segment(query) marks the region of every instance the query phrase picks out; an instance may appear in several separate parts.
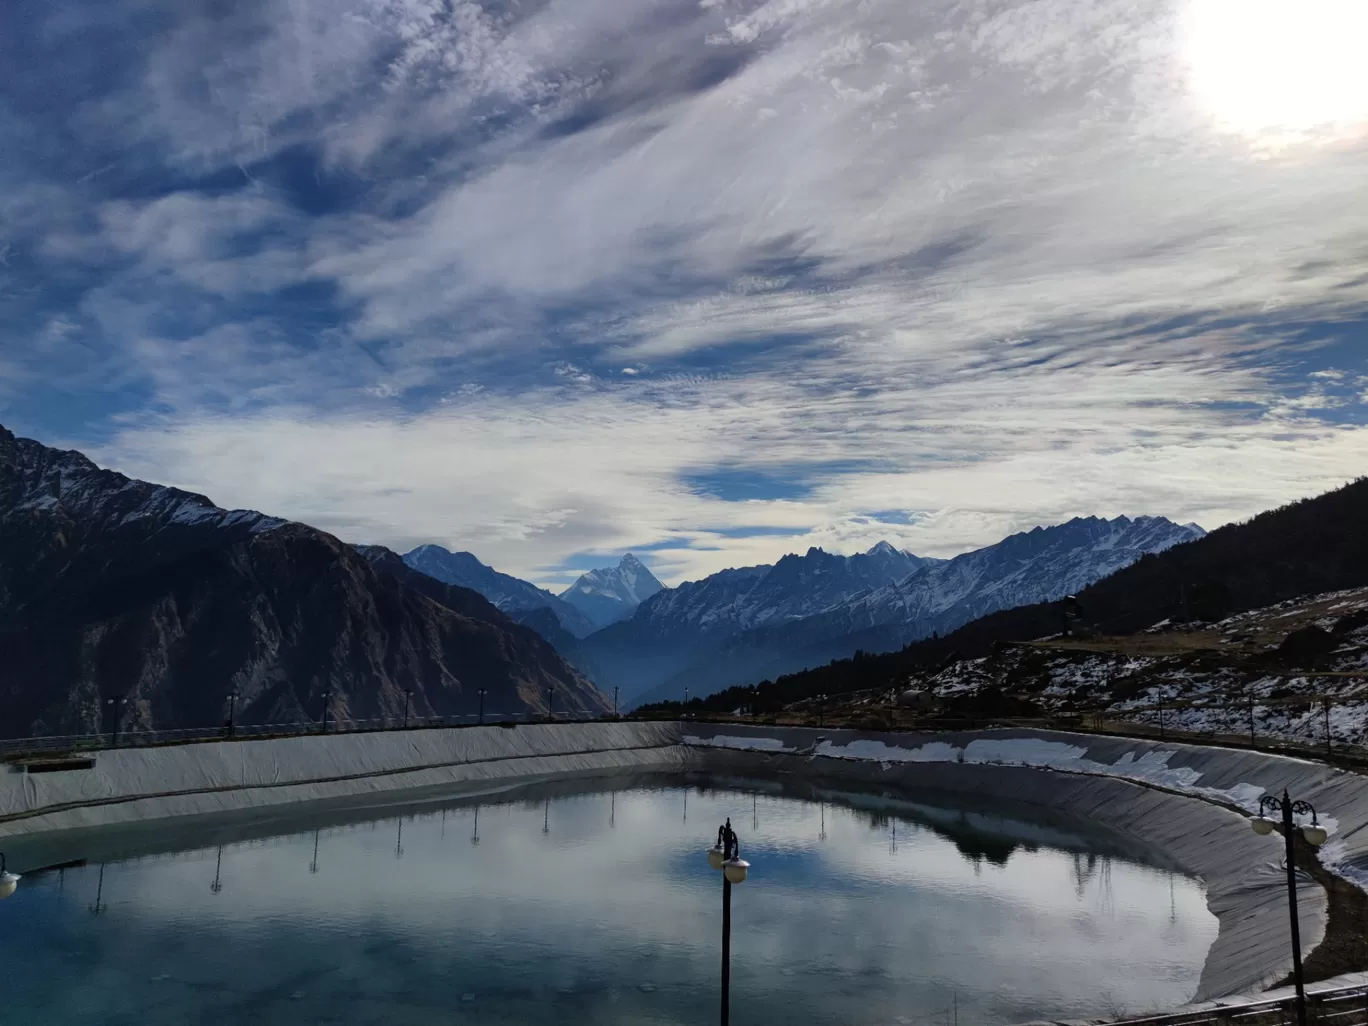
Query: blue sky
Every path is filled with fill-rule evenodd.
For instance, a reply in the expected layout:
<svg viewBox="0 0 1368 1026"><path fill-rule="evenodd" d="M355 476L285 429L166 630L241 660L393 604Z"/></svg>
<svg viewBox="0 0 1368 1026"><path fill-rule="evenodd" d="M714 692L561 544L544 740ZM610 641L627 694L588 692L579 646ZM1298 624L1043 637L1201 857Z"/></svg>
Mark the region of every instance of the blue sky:
<svg viewBox="0 0 1368 1026"><path fill-rule="evenodd" d="M11 5L0 61L0 423L138 476L201 490L221 504L300 518L355 541L468 548L498 567L551 585L633 548L669 583L815 546L852 552L885 537L923 554L946 555L1077 514L1160 514L1210 527L1343 482L1368 469L1368 202L1368 74L1351 44L1368 30L1368 8L1355 0L927 0L460 0L112 2Z"/></svg>

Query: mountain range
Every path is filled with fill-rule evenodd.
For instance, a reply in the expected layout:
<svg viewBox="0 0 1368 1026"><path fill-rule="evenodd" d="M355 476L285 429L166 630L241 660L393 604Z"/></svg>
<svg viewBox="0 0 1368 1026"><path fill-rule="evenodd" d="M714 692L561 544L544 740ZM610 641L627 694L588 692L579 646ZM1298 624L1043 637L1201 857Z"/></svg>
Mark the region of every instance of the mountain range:
<svg viewBox="0 0 1368 1026"><path fill-rule="evenodd" d="M553 688L557 709L596 713L606 708L605 697L534 630L515 623L475 591L447 585L415 572L388 549L356 549L315 528L253 512L223 510L202 495L131 479L100 468L80 453L51 448L0 429L0 726L2 735L85 733L109 728L108 710L117 711L124 729L213 726L223 722L233 693L239 722L307 722L320 720L325 703L336 722L394 716L408 703L416 715L472 712L478 687L486 689L491 712L543 710Z"/></svg>
<svg viewBox="0 0 1368 1026"><path fill-rule="evenodd" d="M1161 517L1101 519L1090 517L1014 535L999 543L946 560L919 557L883 542L864 553L842 557L813 547L804 555L789 555L772 565L731 569L663 591L644 602L632 617L586 637L563 654L604 688L620 688L624 706L683 697L686 688L695 696L825 663L861 651L890 651L913 640L954 629L985 614L1012 606L1061 598L1150 554L1205 535L1195 524L1179 525Z"/></svg>
<svg viewBox="0 0 1368 1026"><path fill-rule="evenodd" d="M426 544L413 549L402 556L404 563L414 570L448 584L476 590L503 612L519 622L523 622L526 614L539 609L549 609L557 624L575 638L585 637L599 626L573 604L528 582L492 569L468 551L453 552L434 544ZM541 617L533 617L542 627L548 624Z"/></svg>
<svg viewBox="0 0 1368 1026"><path fill-rule="evenodd" d="M475 590L516 621L535 627L551 640L565 633L578 640L609 624L629 618L643 601L661 591L664 587L632 553L626 554L615 567L596 569L586 572L558 596L527 581L494 570L468 551L452 552L436 544L425 544L403 554L403 561L411 568L446 583ZM542 611L550 612L550 619Z"/></svg>
<svg viewBox="0 0 1368 1026"><path fill-rule="evenodd" d="M1368 588L1368 477L1358 479L1339 489L1268 511L1246 521L1227 525L1197 540L1145 556L1077 592L1068 606L1054 600L1003 609L970 621L951 633L923 638L893 652L837 660L802 672L716 692L704 705L713 711L727 711L743 705L767 713L815 696L901 686L959 662L990 657L1007 645L1069 634L1085 637L1087 651L1102 651L1122 637L1144 631L1147 637L1171 624L1184 624L1188 631L1229 630L1232 642L1249 642L1239 617L1251 610L1269 609L1280 603L1308 604L1307 596L1319 596L1323 611L1313 622L1312 641L1339 651L1343 641L1335 632L1358 627L1340 620L1356 607L1348 590ZM1226 666L1224 641L1208 652L1192 650L1202 668ZM1276 663L1294 655L1276 644L1259 655ZM1225 684L1242 689L1248 680L1227 674ZM1289 621L1274 619L1285 630Z"/></svg>

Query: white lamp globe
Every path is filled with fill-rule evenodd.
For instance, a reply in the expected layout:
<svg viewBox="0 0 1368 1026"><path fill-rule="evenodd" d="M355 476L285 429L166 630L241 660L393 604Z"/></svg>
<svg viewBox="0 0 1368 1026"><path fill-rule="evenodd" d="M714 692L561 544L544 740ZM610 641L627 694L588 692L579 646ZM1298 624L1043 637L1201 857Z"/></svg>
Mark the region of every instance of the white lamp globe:
<svg viewBox="0 0 1368 1026"><path fill-rule="evenodd" d="M746 880L750 863L740 858L732 858L724 863L723 868L724 876L730 883L738 884Z"/></svg>
<svg viewBox="0 0 1368 1026"><path fill-rule="evenodd" d="M1274 824L1272 820L1262 816L1257 816L1251 819L1251 827L1256 834L1265 835L1271 834L1274 828Z"/></svg>
<svg viewBox="0 0 1368 1026"><path fill-rule="evenodd" d="M0 873L0 900L7 898L14 894L17 888L18 883L21 878L20 875L9 872Z"/></svg>
<svg viewBox="0 0 1368 1026"><path fill-rule="evenodd" d="M725 853L723 849L720 845L715 845L707 851L707 856L710 867L716 870L722 870L725 862Z"/></svg>
<svg viewBox="0 0 1368 1026"><path fill-rule="evenodd" d="M1318 825L1302 826L1302 834L1305 840L1310 844L1317 847L1325 843L1328 835L1326 830Z"/></svg>

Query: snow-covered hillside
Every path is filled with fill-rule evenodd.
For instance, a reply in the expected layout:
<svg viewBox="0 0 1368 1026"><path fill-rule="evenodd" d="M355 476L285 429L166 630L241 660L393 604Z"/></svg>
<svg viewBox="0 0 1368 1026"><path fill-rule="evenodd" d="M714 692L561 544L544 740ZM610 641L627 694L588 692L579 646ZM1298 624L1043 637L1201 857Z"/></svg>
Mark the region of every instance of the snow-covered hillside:
<svg viewBox="0 0 1368 1026"><path fill-rule="evenodd" d="M1168 730L1247 737L1279 737L1322 744L1328 734L1332 743L1368 744L1368 588L1306 597L1240 614L1214 624L1161 623L1137 636L1111 638L1058 638L1006 647L992 657L954 663L933 675L912 677L906 685L952 704L993 690L1029 700L1048 713L1081 712Z"/></svg>

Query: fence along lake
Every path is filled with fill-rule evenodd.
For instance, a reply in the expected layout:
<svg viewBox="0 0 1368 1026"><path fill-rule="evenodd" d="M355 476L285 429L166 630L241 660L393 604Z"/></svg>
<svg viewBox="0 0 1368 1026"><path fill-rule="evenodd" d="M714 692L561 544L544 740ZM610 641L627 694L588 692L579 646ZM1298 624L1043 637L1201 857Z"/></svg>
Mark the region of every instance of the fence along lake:
<svg viewBox="0 0 1368 1026"><path fill-rule="evenodd" d="M564 788L511 800L373 808L311 821L294 809L265 824L227 823L183 837L165 827L91 833L47 853L69 862L88 844L88 862L26 876L16 895L0 904L0 969L7 1026L115 1024L415 1024L422 1023L701 1024L717 1020L722 885L704 852L729 817L753 869L733 893L731 1016L736 1024L988 1024L1135 1013L1179 1005L1191 997L1217 927L1198 882L1148 863L1077 823L1043 823L1023 810L957 807L941 797L907 802L857 795L783 793L776 785L642 787L567 795ZM45 842L31 839L22 853L31 865Z"/></svg>

